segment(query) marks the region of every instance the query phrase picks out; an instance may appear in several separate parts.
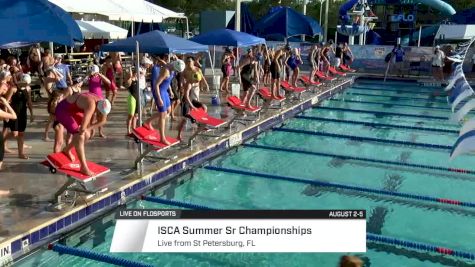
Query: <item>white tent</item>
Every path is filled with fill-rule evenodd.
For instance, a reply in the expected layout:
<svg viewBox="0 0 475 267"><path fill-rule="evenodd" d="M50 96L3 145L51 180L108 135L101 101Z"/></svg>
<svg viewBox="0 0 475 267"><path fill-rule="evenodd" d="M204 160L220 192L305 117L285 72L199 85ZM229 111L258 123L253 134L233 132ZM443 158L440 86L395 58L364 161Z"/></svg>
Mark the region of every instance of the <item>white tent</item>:
<svg viewBox="0 0 475 267"><path fill-rule="evenodd" d="M122 39L127 38L128 31L124 29L103 21L88 21L76 20L76 22L80 28L84 38L87 39Z"/></svg>
<svg viewBox="0 0 475 267"><path fill-rule="evenodd" d="M475 25L454 25L449 24L445 25L440 25L439 29L435 37L435 40L445 39L452 40L468 40L474 37L475 37Z"/></svg>
<svg viewBox="0 0 475 267"><path fill-rule="evenodd" d="M82 13L99 14L109 16L109 14L122 13L128 12L121 6L111 0L82 0L78 1L72 0L49 0L49 2L53 3L60 7L66 11L72 13Z"/></svg>
<svg viewBox="0 0 475 267"><path fill-rule="evenodd" d="M48 0L70 13L81 13L100 14L106 16L111 20L133 21L150 23L151 22L160 22L164 19L169 17L180 18L186 18L183 13L178 13L143 0Z"/></svg>

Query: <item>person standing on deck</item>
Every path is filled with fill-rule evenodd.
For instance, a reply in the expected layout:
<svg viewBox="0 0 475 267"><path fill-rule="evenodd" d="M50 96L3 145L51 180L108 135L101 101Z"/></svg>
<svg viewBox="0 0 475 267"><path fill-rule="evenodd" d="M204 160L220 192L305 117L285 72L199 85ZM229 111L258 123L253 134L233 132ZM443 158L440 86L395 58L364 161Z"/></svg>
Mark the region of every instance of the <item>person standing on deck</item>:
<svg viewBox="0 0 475 267"><path fill-rule="evenodd" d="M437 45L434 50L434 54L432 56L432 70L434 78L439 81L443 81L444 80L443 73L443 69L445 57L445 53L439 48L441 47Z"/></svg>
<svg viewBox="0 0 475 267"><path fill-rule="evenodd" d="M150 130L154 130L152 123L158 119L159 125L158 124L160 138L161 140L160 142L167 145L171 144L166 138L165 132L166 126L166 119L167 115L171 112L171 103L170 96L168 92L172 81L175 75L175 72L182 72L185 67L185 63L181 60L176 60L172 62L161 67L160 70L159 76L152 89L152 93L155 101L155 103L159 112L153 115L143 123L144 127Z"/></svg>
<svg viewBox="0 0 475 267"><path fill-rule="evenodd" d="M392 52L395 59L395 65L396 71L398 76L403 77L403 69L405 52L402 48L400 44L398 44L393 50Z"/></svg>
<svg viewBox="0 0 475 267"><path fill-rule="evenodd" d="M259 84L259 77L258 62L255 57L251 48L249 48L247 52L248 52L246 56L240 61L238 69L239 70L240 78L244 93L242 97L241 102L246 106L244 107L252 108L250 102L256 90L256 84Z"/></svg>
<svg viewBox="0 0 475 267"><path fill-rule="evenodd" d="M200 88L200 84L202 81L206 83L206 87L209 87L204 76L203 75L201 70L193 64L194 60L193 57L188 57L186 60L186 66L183 72L183 77L185 82L184 87L185 93L184 91L182 102L182 114L183 118L178 128L178 132L177 139L182 141L182 134L187 118L190 118L188 114L193 109L201 108L207 111L207 107L199 101Z"/></svg>

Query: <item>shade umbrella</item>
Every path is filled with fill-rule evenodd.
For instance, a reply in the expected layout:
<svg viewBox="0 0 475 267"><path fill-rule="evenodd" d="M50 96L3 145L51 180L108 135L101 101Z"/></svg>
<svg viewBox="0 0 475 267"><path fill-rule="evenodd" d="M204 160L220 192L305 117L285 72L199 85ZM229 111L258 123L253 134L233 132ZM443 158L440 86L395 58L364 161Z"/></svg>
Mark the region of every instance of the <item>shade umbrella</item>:
<svg viewBox="0 0 475 267"><path fill-rule="evenodd" d="M75 41L83 41L81 32L78 26L71 16L67 12L55 5L45 0L18 0L14 1L8 0L0 0L0 5L2 8L0 11L0 25L4 25L0 39L0 45L4 45L15 42L30 43L48 41L70 46L74 45Z"/></svg>

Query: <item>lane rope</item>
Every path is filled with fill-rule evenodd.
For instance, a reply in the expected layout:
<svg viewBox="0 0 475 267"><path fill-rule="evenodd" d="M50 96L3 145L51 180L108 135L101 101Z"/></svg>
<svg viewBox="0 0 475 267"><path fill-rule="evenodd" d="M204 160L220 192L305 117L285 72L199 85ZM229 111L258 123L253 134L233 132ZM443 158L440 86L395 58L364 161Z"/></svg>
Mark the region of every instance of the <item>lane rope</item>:
<svg viewBox="0 0 475 267"><path fill-rule="evenodd" d="M457 258L461 258L466 259L475 260L475 254L473 253L457 250L452 249L420 242L410 241L392 237L374 234L368 233L366 235L366 240L369 242L387 244L387 245L404 247L409 249L416 250L438 254L452 256ZM190 203L174 200L175 204L170 206L187 208ZM153 198L159 201L163 200L162 198L154 197ZM207 210L214 210L214 208L210 207L206 207ZM199 206L204 207L206 206L196 205Z"/></svg>
<svg viewBox="0 0 475 267"><path fill-rule="evenodd" d="M260 172L227 168L212 166L204 166L205 169L216 171L256 177L274 180L285 181L316 186L336 188L341 189L360 192L371 193L378 195L397 197L405 199L410 199L427 202L443 203L448 205L475 208L475 202L468 202L451 199L441 198L423 195L419 195L410 193L403 193L361 186L349 185L338 183L321 181L317 180L312 180L295 177L284 176Z"/></svg>
<svg viewBox="0 0 475 267"><path fill-rule="evenodd" d="M428 115L410 114L404 113L388 112L376 111L357 109L342 108L318 106L313 109L320 109L329 110L340 111L356 113L362 113L373 114L376 116L391 116L408 117L421 118L439 120L444 120L448 121L448 116L432 116Z"/></svg>
<svg viewBox="0 0 475 267"><path fill-rule="evenodd" d="M429 92L420 92L408 90L394 89L389 89L375 88L371 88L355 85L357 86L352 86L352 87L348 89L353 90L361 90L376 91L383 92L381 91L388 92L392 92L409 94L418 94L420 95L427 94L429 95L435 91ZM444 96L435 96L438 97L446 97Z"/></svg>
<svg viewBox="0 0 475 267"><path fill-rule="evenodd" d="M408 100L414 102L422 102L434 104L436 103L440 104L444 104L448 105L447 100L439 99L424 98L412 97L391 96L385 95L373 94L359 93L355 93L347 91L344 92L349 95L360 96L378 97L382 97L391 98L392 101Z"/></svg>
<svg viewBox="0 0 475 267"><path fill-rule="evenodd" d="M149 196L141 196L141 199L144 200L151 202L168 205L177 205L177 203L175 200L171 200L160 198ZM191 203L189 203L181 202L180 205L185 208L191 209L202 210L209 210L209 208L205 206L198 205Z"/></svg>
<svg viewBox="0 0 475 267"><path fill-rule="evenodd" d="M384 107L394 106L397 107L407 107L424 109L439 110L449 112L451 111L450 107L445 107L447 108L441 107L432 107L415 105L403 104L396 104L385 102L383 102L361 101L348 99L333 99L333 98L328 100L337 102L346 103L344 102L350 103L357 103L375 105L381 105Z"/></svg>
<svg viewBox="0 0 475 267"><path fill-rule="evenodd" d="M378 138L357 136L332 133L313 131L296 129L288 128L275 128L272 130L277 131L284 132L301 134L327 137L345 139L362 142L371 142L387 144L406 146L415 147L419 147L435 149L447 150L451 150L453 146L427 143L422 143L406 141L396 140L382 139Z"/></svg>
<svg viewBox="0 0 475 267"><path fill-rule="evenodd" d="M66 246L59 244L49 244L48 249L59 253L60 254L66 254L79 257L110 264L127 267L153 267L154 265L139 262L118 257L89 250L77 248Z"/></svg>
<svg viewBox="0 0 475 267"><path fill-rule="evenodd" d="M413 126L399 125L379 123L367 122L363 121L347 120L327 118L312 116L302 115L298 115L294 118L300 119L318 121L333 122L360 125L374 127L383 127L401 129L414 130L427 131L445 133L450 133L457 134L460 132L457 130L444 129L436 128L423 127Z"/></svg>
<svg viewBox="0 0 475 267"><path fill-rule="evenodd" d="M321 152L310 151L301 149L293 148L271 146L252 144L243 144L243 146L248 147L262 149L287 152L292 153L297 153L309 155L327 157L336 158L344 160L350 160L368 162L383 164L399 166L440 171L445 172L457 173L464 174L475 175L475 171L473 170L446 167L431 165L410 163L406 163L402 162L376 159L361 157L329 153Z"/></svg>

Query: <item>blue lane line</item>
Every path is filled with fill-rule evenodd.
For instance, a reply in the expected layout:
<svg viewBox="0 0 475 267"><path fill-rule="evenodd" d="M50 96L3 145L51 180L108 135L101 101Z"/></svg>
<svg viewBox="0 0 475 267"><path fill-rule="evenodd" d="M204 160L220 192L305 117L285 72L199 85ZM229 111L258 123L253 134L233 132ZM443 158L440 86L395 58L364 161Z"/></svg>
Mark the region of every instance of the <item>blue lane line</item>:
<svg viewBox="0 0 475 267"><path fill-rule="evenodd" d="M332 99L334 98L328 100L337 102L346 103L344 102L350 103L357 103L375 105L381 105L385 107L393 107L391 106L400 107L407 107L424 109L439 110L447 112L451 112L451 108L449 107L437 107L423 106L417 105L401 104L385 102L381 102L363 101L356 100L340 99Z"/></svg>
<svg viewBox="0 0 475 267"><path fill-rule="evenodd" d="M424 94L428 95L436 91L430 92L420 92L408 90L394 89L386 89L372 88L356 86L353 86L348 89L353 90L360 90L377 91L381 92L383 91L388 92L392 92L409 94L416 94L420 95ZM441 95L439 96L434 96L437 97L444 97L447 95Z"/></svg>
<svg viewBox="0 0 475 267"><path fill-rule="evenodd" d="M468 259L475 260L475 254L469 252L454 250L447 248L439 246L417 242L399 239L392 237L375 234L367 233L366 236L366 241L371 242L381 243L394 246L398 246L427 252L431 252L446 255L450 255L455 257ZM191 203L188 203L176 200L172 206L178 207L182 207L186 208ZM206 210L214 210L214 208L200 205L196 205L198 206L205 207ZM155 199L160 200L158 201L164 200L163 198L153 197Z"/></svg>
<svg viewBox="0 0 475 267"><path fill-rule="evenodd" d="M338 183L321 181L317 180L312 180L295 177L277 175L273 174L254 171L226 168L214 166L204 166L205 169L214 171L231 173L240 175L251 176L268 179L292 182L317 186L335 188L368 193L372 193L378 195L397 197L405 199L409 199L418 200L424 202L429 202L442 203L450 205L460 206L472 208L475 208L475 203L469 202L464 202L456 200L450 200L447 202L442 202L443 198L407 193L403 193L379 189L360 186L349 185Z"/></svg>
<svg viewBox="0 0 475 267"><path fill-rule="evenodd" d="M444 90L440 88L427 89L427 87L423 87L418 85L394 85L397 87L402 87L406 88L401 90L409 90L408 87L410 88L411 92L429 93L429 94L434 92ZM381 84L371 83L367 83L357 82L351 87L362 88L369 88L374 89L372 88L378 89L382 91L397 91L401 89L398 89L385 87L381 87Z"/></svg>
<svg viewBox="0 0 475 267"><path fill-rule="evenodd" d="M397 125L391 124L377 123L361 121L347 120L327 118L318 117L314 116L298 115L294 118L309 120L318 121L332 122L361 125L373 127L392 128L400 129L415 130L435 132L444 133L458 134L460 132L457 130L443 129L435 128L421 127L413 126Z"/></svg>
<svg viewBox="0 0 475 267"><path fill-rule="evenodd" d="M385 160L354 156L337 154L321 152L312 151L301 149L295 148L291 148L276 146L272 146L252 144L243 144L244 147L248 147L253 148L269 150L308 155L342 159L343 160L349 160L382 164L421 169L434 170L443 172L458 173L473 175L475 175L475 171L471 170L460 169L431 165L410 163L406 163L397 161Z"/></svg>
<svg viewBox="0 0 475 267"><path fill-rule="evenodd" d="M365 137L359 136L338 134L332 133L312 131L296 129L286 128L275 128L272 130L277 131L292 133L302 134L318 136L347 139L362 142L373 142L387 144L406 146L417 147L429 148L434 149L451 150L453 146L435 144L425 143L419 143L406 141L394 140L382 139L370 137Z"/></svg>
<svg viewBox="0 0 475 267"><path fill-rule="evenodd" d="M110 255L102 253L99 253L95 251L72 247L65 246L60 244L49 244L48 247L49 250L52 250L60 254L66 254L101 262L107 263L118 266L131 267L152 267L155 265L135 261L123 258L118 257L114 255Z"/></svg>
<svg viewBox="0 0 475 267"><path fill-rule="evenodd" d="M448 105L447 100L441 99L426 98L410 97L393 96L376 94L355 93L353 93L349 91L345 91L345 93L349 95L360 96L378 97L382 97L391 98L391 101L407 100L416 102L435 103L445 104Z"/></svg>
<svg viewBox="0 0 475 267"><path fill-rule="evenodd" d="M340 111L356 113L364 113L373 114L378 117L389 116L409 117L420 118L431 119L440 120L444 120L448 121L448 116L431 116L427 115L411 114L402 113L390 112L375 111L367 110L355 109L343 108L329 107L320 106L313 108L318 110L320 109L327 110Z"/></svg>

